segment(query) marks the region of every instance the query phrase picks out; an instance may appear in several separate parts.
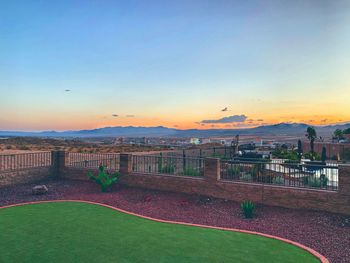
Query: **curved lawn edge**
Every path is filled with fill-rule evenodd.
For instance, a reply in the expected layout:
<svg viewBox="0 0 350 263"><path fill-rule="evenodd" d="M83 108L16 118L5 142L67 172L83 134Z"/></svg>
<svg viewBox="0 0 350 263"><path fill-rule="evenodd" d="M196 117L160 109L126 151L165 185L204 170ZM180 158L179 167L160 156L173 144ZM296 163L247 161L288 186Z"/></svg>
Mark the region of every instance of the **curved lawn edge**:
<svg viewBox="0 0 350 263"><path fill-rule="evenodd" d="M284 238L268 234L266 234L254 231L231 228L218 227L206 225L188 223L154 218L142 215L128 211L109 205L101 203L89 201L81 200L48 200L46 201L37 201L21 203L3 206L0 209L4 209L13 207L44 203L49 203L70 202L83 203L97 205L127 214L135 216L141 218L163 223L173 224L189 226L212 229L228 231L248 234L260 236L273 239L287 243L293 245L302 249L308 252L320 260L321 263L330 263L328 259L315 250L304 245L300 243Z"/></svg>

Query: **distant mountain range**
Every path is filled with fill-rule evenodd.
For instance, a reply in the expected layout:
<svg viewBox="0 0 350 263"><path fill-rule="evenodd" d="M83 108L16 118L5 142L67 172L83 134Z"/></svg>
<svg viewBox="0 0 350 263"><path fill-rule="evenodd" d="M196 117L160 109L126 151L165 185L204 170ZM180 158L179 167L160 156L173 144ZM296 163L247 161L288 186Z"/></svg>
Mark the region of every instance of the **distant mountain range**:
<svg viewBox="0 0 350 263"><path fill-rule="evenodd" d="M169 128L161 126L155 127L137 127L131 126L123 127L119 126L115 127L107 127L89 130L64 131L60 132L54 131L32 132L16 131L0 131L0 136L4 137L11 136L49 137L53 138L66 137L92 138L95 137L198 137L221 136L234 136L238 134L243 135L281 135L304 136L306 130L309 125L302 123L280 123L278 124L261 126L252 128L238 129L204 129L206 130L192 129L184 130ZM343 129L350 128L350 123L345 124L320 126L314 126L319 136L331 136L335 129Z"/></svg>

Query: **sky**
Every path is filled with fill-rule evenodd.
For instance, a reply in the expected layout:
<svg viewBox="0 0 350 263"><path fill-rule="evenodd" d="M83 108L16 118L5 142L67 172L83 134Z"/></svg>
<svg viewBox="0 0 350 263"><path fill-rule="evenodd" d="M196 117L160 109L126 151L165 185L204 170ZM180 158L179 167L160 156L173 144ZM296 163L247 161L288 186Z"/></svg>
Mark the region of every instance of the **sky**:
<svg viewBox="0 0 350 263"><path fill-rule="evenodd" d="M0 8L0 130L68 130L98 128L108 126L164 126L182 129L241 128L283 122L301 122L316 125L350 122L350 1L333 0L297 1L207 1L203 0L183 1L116 1L92 0L79 1L1 0Z"/></svg>

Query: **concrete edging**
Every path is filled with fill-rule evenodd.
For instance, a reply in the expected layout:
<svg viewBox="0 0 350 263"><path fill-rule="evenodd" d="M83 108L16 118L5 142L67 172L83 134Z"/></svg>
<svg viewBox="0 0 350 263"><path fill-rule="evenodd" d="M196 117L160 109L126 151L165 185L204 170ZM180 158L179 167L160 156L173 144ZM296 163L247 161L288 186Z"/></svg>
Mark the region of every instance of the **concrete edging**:
<svg viewBox="0 0 350 263"><path fill-rule="evenodd" d="M205 228L235 232L250 234L260 236L277 240L293 245L302 249L308 252L320 260L321 263L330 263L328 259L316 251L306 246L294 241L276 236L262 233L253 231L230 228L218 227L205 225L186 223L187 222L182 222L167 220L158 219L138 214L131 212L109 205L96 202L80 200L49 200L47 201L40 201L28 202L10 205L0 207L0 209L4 209L14 207L27 205L44 203L67 202L73 202L84 203L102 206L108 208L127 214L135 216L141 218L151 220L157 222L173 224L191 226Z"/></svg>

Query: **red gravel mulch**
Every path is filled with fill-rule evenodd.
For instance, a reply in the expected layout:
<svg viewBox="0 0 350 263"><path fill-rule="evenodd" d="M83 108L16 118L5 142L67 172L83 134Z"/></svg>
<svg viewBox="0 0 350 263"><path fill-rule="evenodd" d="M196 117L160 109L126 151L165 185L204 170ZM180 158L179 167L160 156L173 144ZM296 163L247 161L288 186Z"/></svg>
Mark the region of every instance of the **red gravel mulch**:
<svg viewBox="0 0 350 263"><path fill-rule="evenodd" d="M59 180L39 182L48 186L49 192L43 195L32 195L31 189L34 184L27 184L0 188L0 206L25 202L44 200L69 199L84 200L98 202L114 206L128 211L155 218L191 223L222 227L234 228L254 231L277 236L295 241L314 249L326 257L332 262L350 262L350 216L321 212L289 209L269 206L258 205L255 218L248 220L243 218L239 206L236 202L193 195L156 191L115 185L109 193L101 193L96 184L86 181Z"/></svg>

